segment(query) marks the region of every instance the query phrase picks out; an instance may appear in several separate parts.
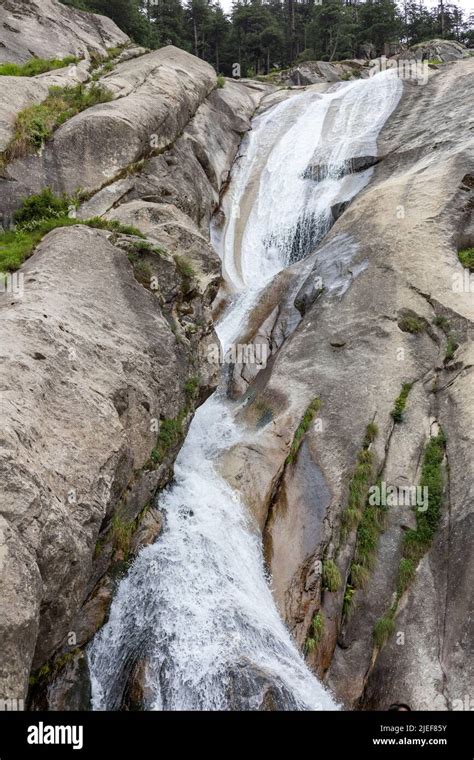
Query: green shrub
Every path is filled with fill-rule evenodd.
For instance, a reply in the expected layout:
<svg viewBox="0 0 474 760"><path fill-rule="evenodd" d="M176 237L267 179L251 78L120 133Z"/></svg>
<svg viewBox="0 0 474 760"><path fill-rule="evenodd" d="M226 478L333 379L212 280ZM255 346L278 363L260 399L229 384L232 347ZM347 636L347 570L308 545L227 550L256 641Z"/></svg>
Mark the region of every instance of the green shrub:
<svg viewBox="0 0 474 760"><path fill-rule="evenodd" d="M443 331L447 339L445 351L444 363L447 363L452 360L457 349L458 345L456 338L451 329L450 321L446 317L439 315L434 319L434 324Z"/></svg>
<svg viewBox="0 0 474 760"><path fill-rule="evenodd" d="M27 224L41 222L46 219L67 217L70 207L74 205L73 200L66 195L56 196L48 186L38 194L31 195L23 200L22 207L15 213L14 218L16 225L22 227Z"/></svg>
<svg viewBox="0 0 474 760"><path fill-rule="evenodd" d="M145 238L145 235L137 228L131 225L123 224L117 220L109 220L102 217L93 217L83 222L93 228L113 231L121 234Z"/></svg>
<svg viewBox="0 0 474 760"><path fill-rule="evenodd" d="M318 611L313 617L312 622L312 628L313 636L318 643L320 642L323 636L324 632L324 617L322 611Z"/></svg>
<svg viewBox="0 0 474 760"><path fill-rule="evenodd" d="M403 415L409 393L414 383L404 383L402 386L402 390L401 392L395 401L393 410L391 411L391 415L393 419L397 424L403 421Z"/></svg>
<svg viewBox="0 0 474 760"><path fill-rule="evenodd" d="M289 453L286 459L286 464L290 464L294 462L304 437L321 406L321 402L319 398L315 398L307 408L300 423L299 424L295 432L292 443L290 447Z"/></svg>
<svg viewBox="0 0 474 760"><path fill-rule="evenodd" d="M401 598L415 578L417 565L430 546L440 521L444 487L442 465L445 453L446 439L441 429L437 436L431 438L426 445L423 460L420 485L428 488L428 503L425 511L416 510L416 527L405 531L403 538L403 556L399 565L396 584L396 601L390 610L377 624L374 630L374 641L379 648L383 646L393 631L395 613Z"/></svg>
<svg viewBox="0 0 474 760"><path fill-rule="evenodd" d="M404 556L417 562L429 547L439 524L443 498L444 485L443 481L442 464L444 458L446 440L441 430L437 436L430 439L425 449L420 480L420 487L427 487L428 503L425 511L416 510L416 529L410 529L404 533Z"/></svg>
<svg viewBox="0 0 474 760"><path fill-rule="evenodd" d="M474 247L470 247L472 248L465 249L458 252L458 256L460 263L461 261L462 266L468 269L472 272L474 272Z"/></svg>
<svg viewBox="0 0 474 760"><path fill-rule="evenodd" d="M335 592L339 590L342 581L340 572L334 560L330 559L323 562L323 583L326 589L327 589L331 592Z"/></svg>
<svg viewBox="0 0 474 760"><path fill-rule="evenodd" d="M448 319L444 316L438 315L434 320L434 324L443 330L443 332L448 333L450 330L450 324Z"/></svg>
<svg viewBox="0 0 474 760"><path fill-rule="evenodd" d="M226 82L224 75L220 74L217 77L217 87L219 88L223 88L225 85L225 80Z"/></svg>
<svg viewBox="0 0 474 760"><path fill-rule="evenodd" d="M19 268L25 259L29 257L45 235L57 227L70 226L78 223L77 220L66 217L47 220L38 225L33 231L17 230L11 230L1 233L0 231L0 271L4 272L13 271Z"/></svg>
<svg viewBox="0 0 474 760"><path fill-rule="evenodd" d="M53 59L33 58L23 64L7 63L0 64L0 76L11 76L32 77L49 71L63 68L73 63L77 63L79 59L73 56L69 56L62 59Z"/></svg>
<svg viewBox="0 0 474 760"><path fill-rule="evenodd" d="M351 610L352 602L353 597L355 592L355 588L351 584L347 584L344 595L342 612L343 616L347 616Z"/></svg>

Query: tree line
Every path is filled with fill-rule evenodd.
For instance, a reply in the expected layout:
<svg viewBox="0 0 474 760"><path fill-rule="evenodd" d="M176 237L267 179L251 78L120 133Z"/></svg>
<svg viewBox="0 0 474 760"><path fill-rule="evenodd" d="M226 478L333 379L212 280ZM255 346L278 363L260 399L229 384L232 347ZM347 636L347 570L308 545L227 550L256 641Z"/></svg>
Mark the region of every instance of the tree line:
<svg viewBox="0 0 474 760"><path fill-rule="evenodd" d="M61 0L64 4L106 15L113 19L117 25L138 43L153 49L169 44L182 48L211 63L217 71L231 76L235 63L239 63L242 76L257 75L307 60L333 61L362 57L372 57L395 52L401 44L407 46L435 38L453 39L474 48L474 13L469 18L458 5L441 0L437 8L426 8L421 0L403 0L398 3L394 0L234 0L231 12L226 14L217 0Z"/></svg>

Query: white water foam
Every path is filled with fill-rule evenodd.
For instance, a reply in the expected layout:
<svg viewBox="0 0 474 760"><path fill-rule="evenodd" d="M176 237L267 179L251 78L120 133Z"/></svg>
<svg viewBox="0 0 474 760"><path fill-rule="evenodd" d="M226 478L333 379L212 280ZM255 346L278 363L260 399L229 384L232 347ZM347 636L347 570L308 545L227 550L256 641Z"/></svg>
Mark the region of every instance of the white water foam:
<svg viewBox="0 0 474 760"><path fill-rule="evenodd" d="M239 495L225 482L214 467L217 454L238 442L240 433L234 422L233 408L221 389L198 410L175 466L175 481L159 498L159 506L166 516L166 527L156 543L143 549L118 587L108 621L90 645L88 653L92 684L94 709L120 709L127 681L137 663L146 661L145 708L171 710L257 710L270 692L273 707L290 710L338 709L333 699L306 665L277 612L264 570L260 536L251 523ZM228 279L236 290L244 290L243 298L237 297L217 329L225 349L237 331L240 320L270 277L290 262L296 228L310 212L327 219L328 205L345 192L344 180L330 177L317 184L300 176L315 154L328 163L357 155L374 154L377 133L401 94L389 72L368 80L351 83L339 91L322 96L307 92L281 103L257 118L246 145L246 156L235 173L232 190L234 199L244 194L263 150L267 158L259 180L259 189L242 237L242 270L235 262L235 219L229 217L222 238L222 255ZM336 130L329 135L324 132L324 121L337 100ZM352 153L352 140L360 152Z"/></svg>

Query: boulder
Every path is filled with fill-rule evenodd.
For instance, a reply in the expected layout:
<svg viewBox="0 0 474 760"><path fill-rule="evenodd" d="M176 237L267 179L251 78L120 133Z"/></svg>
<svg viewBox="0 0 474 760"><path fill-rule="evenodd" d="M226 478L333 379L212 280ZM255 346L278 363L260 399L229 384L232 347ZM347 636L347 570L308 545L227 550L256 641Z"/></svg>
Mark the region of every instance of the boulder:
<svg viewBox="0 0 474 760"><path fill-rule="evenodd" d="M429 41L418 43L410 47L403 54L399 54L399 58L414 58L417 60L433 60L445 63L459 60L465 58L469 58L470 52L463 44L453 40L434 39Z"/></svg>

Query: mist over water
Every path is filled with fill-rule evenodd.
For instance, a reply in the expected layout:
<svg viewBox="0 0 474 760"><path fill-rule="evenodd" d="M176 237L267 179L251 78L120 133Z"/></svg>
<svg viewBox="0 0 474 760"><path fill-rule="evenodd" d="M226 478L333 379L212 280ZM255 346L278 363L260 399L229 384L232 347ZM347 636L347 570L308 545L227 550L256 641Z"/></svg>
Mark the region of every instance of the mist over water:
<svg viewBox="0 0 474 760"><path fill-rule="evenodd" d="M116 592L108 621L91 643L88 653L92 681L94 709L120 709L127 681L138 664L145 665L145 710L258 710L270 690L273 707L288 710L338 709L332 697L306 665L277 611L263 565L261 539L238 494L221 478L214 465L218 454L239 441L241 432L234 419L235 405L225 399L225 380L220 389L197 411L175 465L175 480L156 500L165 517L165 529L154 545L143 548ZM390 71L370 79L350 83L324 95L309 90L291 97L258 116L244 142L223 207L226 218L225 228L216 238L228 283L236 294L216 330L225 350L238 334L239 326L265 284L281 269L307 254L322 238L332 223L331 206L354 196L369 181L371 170L342 178L341 165L353 156L376 155L377 134L400 97L402 84ZM308 165L316 162L330 167L326 177L320 183L303 176ZM239 217L231 213L235 205L244 207L252 182L254 199L247 213Z"/></svg>

